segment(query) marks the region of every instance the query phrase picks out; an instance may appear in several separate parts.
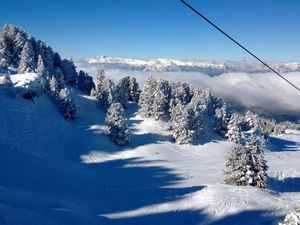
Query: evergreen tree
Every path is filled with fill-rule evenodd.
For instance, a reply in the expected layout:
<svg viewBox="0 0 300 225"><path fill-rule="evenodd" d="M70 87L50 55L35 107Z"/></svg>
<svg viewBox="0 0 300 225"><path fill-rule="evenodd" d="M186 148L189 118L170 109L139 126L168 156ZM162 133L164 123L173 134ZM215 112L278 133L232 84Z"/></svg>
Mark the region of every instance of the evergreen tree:
<svg viewBox="0 0 300 225"><path fill-rule="evenodd" d="M153 117L158 120L158 119L165 118L169 118L170 114L169 110L170 104L171 92L171 87L170 83L166 80L160 79L157 84L156 87L153 98L154 98L153 104L152 107L152 112L151 112Z"/></svg>
<svg viewBox="0 0 300 225"><path fill-rule="evenodd" d="M100 67L97 72L96 83L96 87L94 95L97 97L98 96L100 96L100 94L103 90L104 88L104 84L106 80L105 72L103 68L101 67Z"/></svg>
<svg viewBox="0 0 300 225"><path fill-rule="evenodd" d="M60 91L58 84L58 83L55 77L53 75L49 81L48 88L48 89L53 100L56 101L57 98L58 100Z"/></svg>
<svg viewBox="0 0 300 225"><path fill-rule="evenodd" d="M38 57L37 70L37 74L40 76L48 77L46 76L48 76L48 72L45 66L43 59L41 55L39 55Z"/></svg>
<svg viewBox="0 0 300 225"><path fill-rule="evenodd" d="M123 112L123 108L121 104L119 103L112 103L109 108L106 115L106 121L109 126L110 135L109 133L109 135L112 141L118 145L125 145L129 144L130 140L130 131L126 122L122 114Z"/></svg>
<svg viewBox="0 0 300 225"><path fill-rule="evenodd" d="M231 118L229 122L227 128L228 126L228 131L226 135L229 141L236 143L240 143L242 139L242 132L240 126L238 122L238 117L235 113L231 115Z"/></svg>
<svg viewBox="0 0 300 225"><path fill-rule="evenodd" d="M300 207L296 207L294 211L289 213L290 214L287 214L284 220L284 223L279 223L279 225L300 225Z"/></svg>
<svg viewBox="0 0 300 225"><path fill-rule="evenodd" d="M124 109L128 107L129 98L130 94L130 77L128 76L126 76L119 81L116 86L115 96L116 102L120 102Z"/></svg>
<svg viewBox="0 0 300 225"><path fill-rule="evenodd" d="M189 143L194 140L195 132L196 131L192 130L192 121L193 113L191 109L187 107L183 106L181 102L179 102L173 107L172 112L172 117L173 117L171 126L173 131L172 136L177 144L185 144Z"/></svg>
<svg viewBox="0 0 300 225"><path fill-rule="evenodd" d="M142 92L141 93L139 101L140 111L141 115L148 118L151 117L153 117L154 114L153 109L154 98L155 92L157 88L157 80L152 76L150 77L149 77L144 86L144 88Z"/></svg>
<svg viewBox="0 0 300 225"><path fill-rule="evenodd" d="M35 54L32 47L31 43L28 41L27 41L21 53L21 57L18 70L18 73L21 73L34 72L36 67Z"/></svg>
<svg viewBox="0 0 300 225"><path fill-rule="evenodd" d="M60 90L59 97L59 102L58 100L59 108L60 110L66 120L74 120L76 117L76 107L72 100L70 96L69 90L66 88L64 88Z"/></svg>
<svg viewBox="0 0 300 225"><path fill-rule="evenodd" d="M214 118L214 127L216 131L220 136L225 138L228 131L228 125L231 118L231 114L229 113L227 108L226 103L223 103L221 107L215 109Z"/></svg>
<svg viewBox="0 0 300 225"><path fill-rule="evenodd" d="M172 91L170 103L170 110L172 110L172 107L176 105L179 102L183 104L183 105L187 105L190 101L192 97L192 91L189 85L190 84L178 82L177 83L173 83L171 84L172 88Z"/></svg>
<svg viewBox="0 0 300 225"><path fill-rule="evenodd" d="M101 91L96 97L98 103L103 109L107 110L110 106L115 100L115 88L114 83L112 80L108 79L106 79L102 85L101 89L102 89Z"/></svg>
<svg viewBox="0 0 300 225"><path fill-rule="evenodd" d="M78 89L85 93L85 94L90 95L92 89L95 89L95 85L93 81L92 77L91 77L86 73L81 70L80 70L76 81Z"/></svg>
<svg viewBox="0 0 300 225"><path fill-rule="evenodd" d="M183 144L190 143L204 131L205 125L205 121L204 123L206 109L197 98L195 95L195 98L193 97L189 104L185 106L180 102L179 102L173 107L171 117L172 115L171 121L171 125L173 132L172 136L178 144Z"/></svg>
<svg viewBox="0 0 300 225"><path fill-rule="evenodd" d="M139 101L141 91L135 77L130 77L130 84L129 91L130 89L129 96L129 101L138 103Z"/></svg>
<svg viewBox="0 0 300 225"><path fill-rule="evenodd" d="M231 151L228 156L224 171L225 178L225 182L228 184L243 186L249 185L261 188L265 188L267 184L267 167L266 163L262 149L262 144L257 136L251 135L250 137L246 138L243 144L239 143L235 143Z"/></svg>
<svg viewBox="0 0 300 225"><path fill-rule="evenodd" d="M259 129L259 119L258 115L253 113L254 112L248 111L247 111L243 119L243 129L247 131L248 130L255 129Z"/></svg>

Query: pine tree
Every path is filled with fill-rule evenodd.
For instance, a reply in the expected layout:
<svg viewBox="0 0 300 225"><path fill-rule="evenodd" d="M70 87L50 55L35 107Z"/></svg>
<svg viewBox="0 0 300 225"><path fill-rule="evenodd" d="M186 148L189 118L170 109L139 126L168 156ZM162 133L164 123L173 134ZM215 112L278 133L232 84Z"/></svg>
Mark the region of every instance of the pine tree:
<svg viewBox="0 0 300 225"><path fill-rule="evenodd" d="M177 144L185 144L189 143L193 141L195 135L195 131L193 130L192 129L192 124L193 113L192 109L185 106L183 106L181 102L179 102L173 107L172 112L172 122L171 126L173 131L172 136Z"/></svg>
<svg viewBox="0 0 300 225"><path fill-rule="evenodd" d="M214 117L214 127L216 131L220 136L225 138L228 131L228 125L231 118L231 114L229 113L227 108L226 103L222 103L222 105L220 108L216 108L215 110Z"/></svg>
<svg viewBox="0 0 300 225"><path fill-rule="evenodd" d="M171 83L172 91L170 103L170 110L172 110L172 107L176 105L179 102L183 104L183 105L187 105L190 101L192 97L192 91L189 85L190 84L178 82L176 83Z"/></svg>
<svg viewBox="0 0 300 225"><path fill-rule="evenodd" d="M154 114L153 109L154 98L155 92L157 88L157 80L152 76L150 77L149 77L144 86L144 88L142 92L141 93L139 101L140 110L139 110L142 116L149 118L149 117L153 117Z"/></svg>
<svg viewBox="0 0 300 225"><path fill-rule="evenodd" d="M34 72L36 67L35 54L32 47L31 43L28 41L27 41L21 53L21 57L19 66L18 71L18 73L21 73Z"/></svg>
<svg viewBox="0 0 300 225"><path fill-rule="evenodd" d="M101 95L99 94L103 91L105 80L106 82L106 78L104 69L101 67L100 67L97 72L96 82L96 86L95 93L94 93L96 97L99 96Z"/></svg>
<svg viewBox="0 0 300 225"><path fill-rule="evenodd" d="M139 101L141 91L135 77L130 77L130 86L129 101L138 103Z"/></svg>
<svg viewBox="0 0 300 225"><path fill-rule="evenodd" d="M261 188L265 188L267 185L267 167L266 163L262 149L262 145L259 138L255 135L251 135L250 137L246 138L244 142L239 143L235 143L231 151L228 156L224 171L225 179L225 183L233 185L244 186L249 185Z"/></svg>
<svg viewBox="0 0 300 225"><path fill-rule="evenodd" d="M152 107L152 115L155 119L168 118L170 117L170 111L169 113L170 107L169 109L170 105L171 92L172 92L170 83L166 80L160 79L157 84L156 87L155 92L153 97L154 99Z"/></svg>
<svg viewBox="0 0 300 225"><path fill-rule="evenodd" d="M59 100L58 105L59 103L59 108L61 112L66 120L74 120L76 117L76 107L72 100L70 96L69 90L66 88L64 88L60 90L59 96Z"/></svg>
<svg viewBox="0 0 300 225"><path fill-rule="evenodd" d="M118 145L125 145L129 144L130 140L130 131L126 122L122 114L123 112L123 108L121 104L119 103L112 103L109 108L106 115L106 121L109 127L110 134L109 135L112 141Z"/></svg>
<svg viewBox="0 0 300 225"><path fill-rule="evenodd" d="M128 76L126 76L119 81L116 86L115 96L116 102L122 103L121 104L125 109L128 108L128 105L130 93L130 77Z"/></svg>
<svg viewBox="0 0 300 225"><path fill-rule="evenodd" d="M300 207L296 207L294 211L289 213L290 214L287 214L284 220L284 223L279 223L279 225L300 225Z"/></svg>
<svg viewBox="0 0 300 225"><path fill-rule="evenodd" d="M58 83L55 77L53 75L49 81L48 88L49 92L50 90L50 95L55 102L59 97L60 90L58 84Z"/></svg>
<svg viewBox="0 0 300 225"><path fill-rule="evenodd" d="M240 143L242 139L242 132L240 126L238 122L238 119L237 114L232 114L229 122L227 128L228 126L228 131L226 135L229 141L236 143Z"/></svg>
<svg viewBox="0 0 300 225"><path fill-rule="evenodd" d="M100 106L104 109L107 110L110 106L115 100L115 87L114 82L110 79L106 79L103 84L100 85L102 86L101 89L102 89L100 93L96 96L97 101L99 105Z"/></svg>
<svg viewBox="0 0 300 225"><path fill-rule="evenodd" d="M259 129L259 119L258 115L253 113L254 112L248 111L247 111L243 119L244 129L244 130Z"/></svg>
<svg viewBox="0 0 300 225"><path fill-rule="evenodd" d="M95 85L93 81L92 77L91 77L86 73L84 71L80 70L78 74L77 80L76 82L78 89L85 93L85 94L90 95L92 89L95 89Z"/></svg>

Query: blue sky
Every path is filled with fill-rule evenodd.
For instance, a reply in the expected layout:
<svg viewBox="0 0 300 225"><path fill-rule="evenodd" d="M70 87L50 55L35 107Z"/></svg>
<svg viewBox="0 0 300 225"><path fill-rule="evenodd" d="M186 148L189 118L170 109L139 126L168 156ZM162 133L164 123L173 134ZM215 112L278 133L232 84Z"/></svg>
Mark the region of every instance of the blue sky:
<svg viewBox="0 0 300 225"><path fill-rule="evenodd" d="M139 58L163 58L194 59L237 60L248 58L248 55L241 50L189 10L178 0L50 0L46 1L28 0L1 0L0 17L0 24L10 23L20 26L37 38L43 40L64 56L81 57L99 55ZM269 60L300 60L300 31L299 27L300 15L300 1L294 0L189 0L187 1L247 47L264 59Z"/></svg>

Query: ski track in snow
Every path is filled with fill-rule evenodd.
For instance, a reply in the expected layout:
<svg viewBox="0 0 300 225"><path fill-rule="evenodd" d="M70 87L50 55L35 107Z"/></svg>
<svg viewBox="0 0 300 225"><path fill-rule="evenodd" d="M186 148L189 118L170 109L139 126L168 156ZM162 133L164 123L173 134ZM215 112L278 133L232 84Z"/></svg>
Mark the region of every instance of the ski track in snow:
<svg viewBox="0 0 300 225"><path fill-rule="evenodd" d="M283 219L284 215L292 209L300 199L300 169L299 165L300 149L300 131L289 131L285 134L272 138L266 150L266 158L268 162L270 180L268 189L264 190L252 187L237 187L224 184L222 171L226 155L230 148L231 144L212 135L210 130L199 143L180 146L170 142L170 132L166 123L142 118L136 113L137 106L132 103L126 113L129 117L128 121L134 134L130 145L122 147L112 144L106 135L107 127L104 122L104 112L97 107L93 98L83 95L76 90L72 93L79 108L77 121L71 122L65 121L51 102L44 96L36 98L34 102L22 99L10 99L0 91L0 105L5 107L0 107L0 191L0 224L55 224L126 224L130 225L167 224L190 224L274 224ZM23 81L19 75L12 75L13 79Z"/></svg>

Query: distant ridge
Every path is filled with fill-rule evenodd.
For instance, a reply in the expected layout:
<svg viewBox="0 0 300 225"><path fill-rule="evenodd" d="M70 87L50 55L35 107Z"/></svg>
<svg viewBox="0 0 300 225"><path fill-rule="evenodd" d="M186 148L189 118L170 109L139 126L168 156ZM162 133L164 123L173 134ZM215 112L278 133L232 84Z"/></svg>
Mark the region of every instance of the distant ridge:
<svg viewBox="0 0 300 225"><path fill-rule="evenodd" d="M124 58L116 57L98 56L75 60L76 64L100 64L105 67L108 68L122 69L140 71L167 72L198 72L214 76L230 72L260 73L265 73L270 71L263 66L256 62L251 60L247 60L235 62L236 61L228 61L224 62L205 60L189 60L163 59L144 60L138 59ZM282 73L296 72L300 72L300 62L277 62L273 61L275 62L270 62L273 68Z"/></svg>

